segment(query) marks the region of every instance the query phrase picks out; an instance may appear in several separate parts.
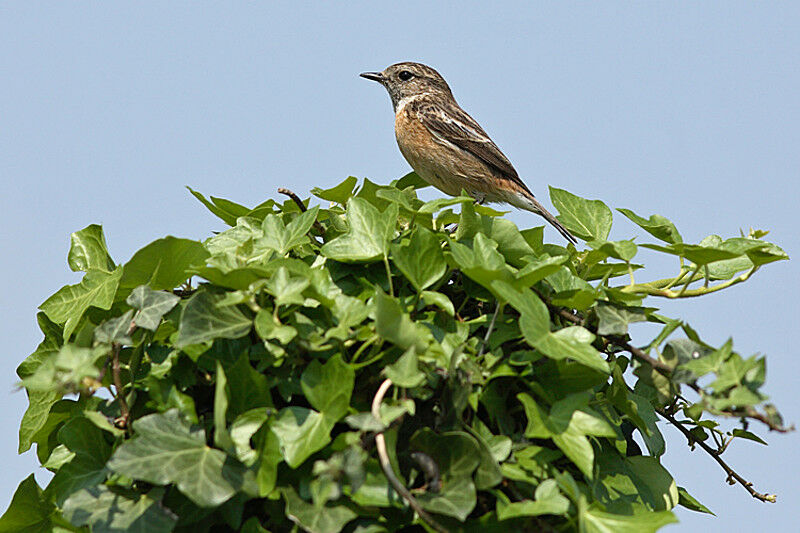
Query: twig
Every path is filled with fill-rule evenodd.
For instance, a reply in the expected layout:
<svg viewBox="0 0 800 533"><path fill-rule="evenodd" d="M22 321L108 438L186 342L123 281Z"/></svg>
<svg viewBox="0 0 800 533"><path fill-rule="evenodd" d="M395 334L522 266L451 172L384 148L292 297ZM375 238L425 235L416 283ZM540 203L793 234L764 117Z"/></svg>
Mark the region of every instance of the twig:
<svg viewBox="0 0 800 533"><path fill-rule="evenodd" d="M120 407L120 416L116 421L117 425L123 428L127 426L128 419L130 414L129 407L123 393L122 389L120 373L119 353L121 348L120 343L112 343L112 372L113 380L116 391L116 398Z"/></svg>
<svg viewBox="0 0 800 533"><path fill-rule="evenodd" d="M681 431L691 444L695 444L699 446L706 452L720 465L727 475L727 482L730 484L737 482L743 486L753 497L763 502L776 503L776 495L758 493L754 488L752 482L748 482L733 470L720 456L718 452L694 436L682 423L677 420L670 414L661 409L655 409L660 415Z"/></svg>
<svg viewBox="0 0 800 533"><path fill-rule="evenodd" d="M408 502L410 507L428 524L435 530L441 533L449 533L448 530L441 525L429 514L424 510L409 491L403 485L396 476L392 468L387 451L385 438L382 430L375 435L375 440L380 464L387 478L394 489L398 493ZM378 420L380 420L380 407L384 396L393 382L389 379L385 379L381 385L375 395L372 402L371 409L372 415Z"/></svg>
<svg viewBox="0 0 800 533"><path fill-rule="evenodd" d="M486 332L477 357L479 358L481 357L488 342L496 321L497 317L500 312L502 308L502 304L497 300L496 308Z"/></svg>
<svg viewBox="0 0 800 533"><path fill-rule="evenodd" d="M759 412L754 407L747 407L742 409L728 410L711 410L712 414L723 416L757 420L765 425L772 431L783 433L794 431L794 426L784 426L776 423L767 416ZM659 360L648 355L642 350L633 346L629 343L616 338L605 338L627 351L636 359L647 364L666 377L670 377L673 371L671 366ZM584 325L584 319L563 308L553 306L545 300L548 306L556 312L563 318L577 325ZM698 394L702 395L702 389L695 383L684 383Z"/></svg>
<svg viewBox="0 0 800 533"><path fill-rule="evenodd" d="M290 197L302 212L307 211L307 208L298 195L292 191L288 189L282 187L277 189L277 193L286 195ZM319 221L315 220L313 225L315 229L319 232L324 235L325 229Z"/></svg>

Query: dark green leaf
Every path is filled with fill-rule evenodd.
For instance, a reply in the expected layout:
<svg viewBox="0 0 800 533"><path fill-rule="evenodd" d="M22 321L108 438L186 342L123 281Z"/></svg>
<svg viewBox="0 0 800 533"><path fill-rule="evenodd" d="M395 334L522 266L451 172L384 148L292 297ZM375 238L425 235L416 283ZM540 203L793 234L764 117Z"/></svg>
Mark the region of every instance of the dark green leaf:
<svg viewBox="0 0 800 533"><path fill-rule="evenodd" d="M161 491L155 490L148 494L127 493L121 490L100 485L82 490L71 496L64 504L64 516L73 524L79 526L89 525L93 533L115 533L130 532L153 533L167 533L173 530L178 517L162 505L159 499ZM156 494L155 498L150 494Z"/></svg>
<svg viewBox="0 0 800 533"><path fill-rule="evenodd" d="M672 244L682 243L682 238L678 231L672 222L660 215L651 215L649 219L645 219L637 215L632 211L628 209L616 209L621 213L636 224L658 239Z"/></svg>
<svg viewBox="0 0 800 533"><path fill-rule="evenodd" d="M181 315L178 341L177 346L182 347L203 342L217 338L235 339L248 333L252 326L252 320L248 318L234 306L221 307L216 304L222 299L222 295L216 295L204 290L200 290L192 296L185 306Z"/></svg>
<svg viewBox="0 0 800 533"><path fill-rule="evenodd" d="M207 446L205 432L201 429L192 426L182 418L177 410L173 409L164 413L151 414L134 421L133 426L135 437L124 443L116 450L108 463L110 469L123 475L160 485L174 483L182 493L199 506L217 506L231 498L245 484L245 471L241 463L227 456L221 451Z"/></svg>

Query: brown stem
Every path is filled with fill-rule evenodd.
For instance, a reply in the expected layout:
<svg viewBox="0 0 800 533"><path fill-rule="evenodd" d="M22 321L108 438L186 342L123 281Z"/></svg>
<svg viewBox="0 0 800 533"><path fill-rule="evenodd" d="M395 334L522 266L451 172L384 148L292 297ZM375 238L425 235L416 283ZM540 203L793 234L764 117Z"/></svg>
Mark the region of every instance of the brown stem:
<svg viewBox="0 0 800 533"><path fill-rule="evenodd" d="M301 199L297 194L290 190L282 187L277 189L278 194L283 194L289 196L295 203L302 212L307 211L307 208ZM323 235L325 232L325 228L316 219L314 222L314 228Z"/></svg>
<svg viewBox="0 0 800 533"><path fill-rule="evenodd" d="M429 514L424 510L404 485L399 481L394 472L391 465L387 450L383 430L374 435L380 464L387 478L395 491L403 497L420 517L435 530L441 533L448 533L448 530L441 525ZM381 385L375 395L372 402L371 409L372 415L378 420L380 420L380 407L384 396L393 383L390 379L385 379Z"/></svg>
<svg viewBox="0 0 800 533"><path fill-rule="evenodd" d="M776 495L756 492L752 486L752 482L748 482L733 470L725 461L721 459L720 454L715 450L697 438L680 422L674 418L674 416L661 409L656 409L657 412L679 430L688 440L690 444L696 444L711 456L722 468L726 472L728 483L733 484L737 482L743 486L753 497L763 502L776 503Z"/></svg>
<svg viewBox="0 0 800 533"><path fill-rule="evenodd" d="M120 373L119 355L121 347L120 343L112 343L112 375L114 384L116 391L116 398L120 407L120 417L115 421L118 426L123 428L127 426L128 419L130 414L129 407L125 398L122 388Z"/></svg>

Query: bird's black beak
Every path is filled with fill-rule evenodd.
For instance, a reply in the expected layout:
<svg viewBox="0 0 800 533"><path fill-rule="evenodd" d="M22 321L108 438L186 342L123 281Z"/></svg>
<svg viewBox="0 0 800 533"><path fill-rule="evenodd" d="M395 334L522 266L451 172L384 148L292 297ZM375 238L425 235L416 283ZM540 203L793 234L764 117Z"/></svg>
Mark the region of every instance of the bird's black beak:
<svg viewBox="0 0 800 533"><path fill-rule="evenodd" d="M383 83L385 79L381 72L362 72L359 76L376 82Z"/></svg>

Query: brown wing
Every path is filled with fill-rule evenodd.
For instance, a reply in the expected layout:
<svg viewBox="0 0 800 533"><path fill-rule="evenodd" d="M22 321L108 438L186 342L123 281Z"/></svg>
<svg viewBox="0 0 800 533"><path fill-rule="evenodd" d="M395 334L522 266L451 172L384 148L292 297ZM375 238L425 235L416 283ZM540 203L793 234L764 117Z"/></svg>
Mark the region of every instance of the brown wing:
<svg viewBox="0 0 800 533"><path fill-rule="evenodd" d="M528 193L532 194L520 178L510 162L476 121L457 105L448 105L444 107L438 104L423 100L414 102L418 117L429 130L441 140L450 143L480 159L488 166L499 172L501 176L515 183Z"/></svg>

